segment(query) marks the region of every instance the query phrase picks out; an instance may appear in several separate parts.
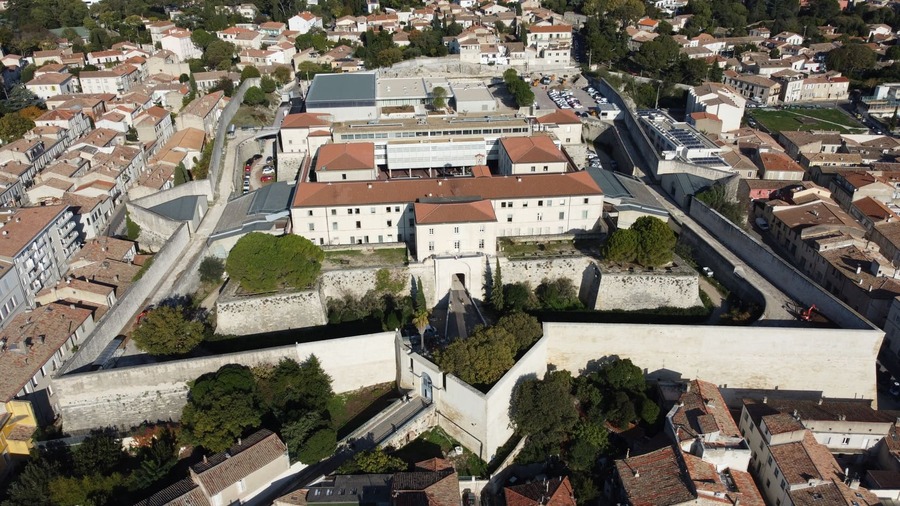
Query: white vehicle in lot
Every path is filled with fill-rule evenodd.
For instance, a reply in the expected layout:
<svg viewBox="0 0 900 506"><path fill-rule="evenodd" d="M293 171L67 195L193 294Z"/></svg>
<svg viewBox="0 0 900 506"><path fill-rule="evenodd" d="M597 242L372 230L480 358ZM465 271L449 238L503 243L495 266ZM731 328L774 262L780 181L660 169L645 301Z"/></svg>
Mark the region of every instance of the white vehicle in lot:
<svg viewBox="0 0 900 506"><path fill-rule="evenodd" d="M275 168L272 166L267 166L262 170L262 174L265 175L275 174Z"/></svg>

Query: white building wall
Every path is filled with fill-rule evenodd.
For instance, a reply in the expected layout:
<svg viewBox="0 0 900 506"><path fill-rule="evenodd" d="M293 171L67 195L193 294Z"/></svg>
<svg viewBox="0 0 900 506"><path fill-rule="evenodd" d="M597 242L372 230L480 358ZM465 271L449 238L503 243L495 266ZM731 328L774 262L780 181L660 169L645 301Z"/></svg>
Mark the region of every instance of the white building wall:
<svg viewBox="0 0 900 506"><path fill-rule="evenodd" d="M420 260L433 255L461 255L481 254L494 255L496 251L496 223L489 222L473 223L428 224L417 227L418 233L416 237L416 255Z"/></svg>

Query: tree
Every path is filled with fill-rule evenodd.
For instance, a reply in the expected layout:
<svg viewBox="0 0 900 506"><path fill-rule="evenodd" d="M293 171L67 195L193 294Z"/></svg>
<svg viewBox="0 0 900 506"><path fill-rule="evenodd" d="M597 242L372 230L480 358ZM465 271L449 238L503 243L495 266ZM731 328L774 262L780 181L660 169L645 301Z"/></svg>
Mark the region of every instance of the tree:
<svg viewBox="0 0 900 506"><path fill-rule="evenodd" d="M282 426L280 433L287 447L292 463L300 461L300 456L306 443L315 432L320 429L325 427L325 423L318 413L307 413L307 414Z"/></svg>
<svg viewBox="0 0 900 506"><path fill-rule="evenodd" d="M175 167L174 178L174 186L178 186L187 182L190 181L189 175L182 161Z"/></svg>
<svg viewBox="0 0 900 506"><path fill-rule="evenodd" d="M416 310L427 310L427 304L422 282L421 277L417 277L416 283L415 306Z"/></svg>
<svg viewBox="0 0 900 506"><path fill-rule="evenodd" d="M551 280L545 278L536 290L536 295L539 303L543 308L553 310L559 310L578 309L583 308L583 304L579 300L577 292L571 280L567 278L559 278Z"/></svg>
<svg viewBox="0 0 900 506"><path fill-rule="evenodd" d="M637 255L639 239L638 235L634 230L628 229L616 229L609 237L603 249L603 254L606 259L613 262L633 262Z"/></svg>
<svg viewBox="0 0 900 506"><path fill-rule="evenodd" d="M209 91L210 93L218 91L223 91L226 97L232 97L234 90L234 84L232 80L226 76L219 79L213 87Z"/></svg>
<svg viewBox="0 0 900 506"><path fill-rule="evenodd" d="M433 107L438 110L443 110L446 106L446 102L447 90L441 86L437 86L432 89L433 103Z"/></svg>
<svg viewBox="0 0 900 506"><path fill-rule="evenodd" d="M0 117L0 139L4 143L9 143L21 138L28 131L35 127L34 121L23 117L16 113L10 113Z"/></svg>
<svg viewBox="0 0 900 506"><path fill-rule="evenodd" d="M219 283L224 272L224 263L221 259L214 257L205 257L199 266L199 270L201 282L208 284Z"/></svg>
<svg viewBox="0 0 900 506"><path fill-rule="evenodd" d="M505 284L504 289L504 307L509 311L525 311L535 309L537 306L536 298L530 286L524 283Z"/></svg>
<svg viewBox="0 0 900 506"><path fill-rule="evenodd" d="M479 385L484 386L492 384L515 364L516 338L503 328L495 326L487 328L479 328L467 339L454 341L446 348L438 352L435 360L442 370L455 375L470 385Z"/></svg>
<svg viewBox="0 0 900 506"><path fill-rule="evenodd" d="M2 506L55 506L51 500L50 484L59 474L59 469L56 463L34 452L22 471L8 486L6 490L6 499Z"/></svg>
<svg viewBox="0 0 900 506"><path fill-rule="evenodd" d="M18 111L18 114L24 118L34 121L35 120L46 112L45 110L35 105L30 105Z"/></svg>
<svg viewBox="0 0 900 506"><path fill-rule="evenodd" d="M550 454L558 454L560 446L579 420L579 416L576 406L576 400L571 394L573 380L571 374L566 371L553 371L547 373L543 380L531 379L520 383L513 392L510 408L510 418L517 434L529 437L528 442L520 455L523 463L542 461Z"/></svg>
<svg viewBox="0 0 900 506"><path fill-rule="evenodd" d="M244 104L252 106L261 105L267 102L266 94L264 93L262 89L256 86L251 86L246 90L243 101Z"/></svg>
<svg viewBox="0 0 900 506"><path fill-rule="evenodd" d="M316 357L312 355L301 364L292 359L284 358L263 378L258 381L259 398L263 407L283 423L301 418L311 413L324 420L328 417L327 405L334 395L331 386L331 378L325 373Z"/></svg>
<svg viewBox="0 0 900 506"><path fill-rule="evenodd" d="M829 70L836 70L852 76L856 76L864 70L873 68L876 62L876 53L866 46L861 44L847 44L828 52L826 56L826 65Z"/></svg>
<svg viewBox="0 0 900 506"><path fill-rule="evenodd" d="M272 75L277 82L282 86L292 81L293 76L291 71L288 67L284 66L278 66L274 71Z"/></svg>
<svg viewBox="0 0 900 506"><path fill-rule="evenodd" d="M671 262L675 244L677 239L674 233L665 222L655 217L646 216L636 219L631 228L639 235L639 246L636 261L645 267L657 267Z"/></svg>
<svg viewBox="0 0 900 506"><path fill-rule="evenodd" d="M652 75L657 76L669 70L678 60L680 53L680 47L671 36L662 35L642 44L634 59L642 69Z"/></svg>
<svg viewBox="0 0 900 506"><path fill-rule="evenodd" d="M491 284L490 301L496 311L502 311L504 308L504 287L502 277L501 268L499 264L499 258L497 258Z"/></svg>
<svg viewBox="0 0 900 506"><path fill-rule="evenodd" d="M50 482L50 497L56 506L77 506L110 504L115 497L123 495L124 489L124 477L117 472L109 476L98 474L87 475L82 477L57 477Z"/></svg>
<svg viewBox="0 0 900 506"><path fill-rule="evenodd" d="M252 78L259 78L261 75L259 71L255 66L250 65L245 67L241 72L240 77L241 75L241 82L247 79Z"/></svg>
<svg viewBox="0 0 900 506"><path fill-rule="evenodd" d="M149 312L141 321L137 328L133 331L132 336L140 348L154 355L178 355L188 353L204 340L204 324L198 321L193 321L187 317L185 308L181 307L161 306Z"/></svg>
<svg viewBox="0 0 900 506"><path fill-rule="evenodd" d="M226 69L230 68L235 51L235 46L231 43L217 39L209 43L203 55L203 59L207 67L219 69L223 63L227 65Z"/></svg>
<svg viewBox="0 0 900 506"><path fill-rule="evenodd" d="M23 68L20 75L20 79L22 83L26 83L32 80L37 69L37 67L33 64L29 64Z"/></svg>
<svg viewBox="0 0 900 506"><path fill-rule="evenodd" d="M317 278L324 256L322 250L307 239L296 235L287 235L278 237L267 234L255 232L246 235L239 240L229 254L226 263L226 269L230 276L239 282L243 290L254 292L272 291L280 287L305 288L311 285Z"/></svg>
<svg viewBox="0 0 900 506"><path fill-rule="evenodd" d="M298 455L299 461L309 465L316 463L334 453L337 445L337 434L335 430L330 428L323 428L314 433L306 442Z"/></svg>
<svg viewBox="0 0 900 506"><path fill-rule="evenodd" d="M140 235L141 231L141 227L135 222L130 218L130 214L126 211L126 238L131 241L136 241Z"/></svg>
<svg viewBox="0 0 900 506"><path fill-rule="evenodd" d="M188 401L183 410L181 421L183 438L189 443L199 445L212 452L218 452L226 450L247 430L259 427L261 420L255 380L249 368L234 364L224 366L214 373L205 374L195 381L188 394Z"/></svg>
<svg viewBox="0 0 900 506"><path fill-rule="evenodd" d="M274 79L273 79L267 75L267 76L262 77L260 84L260 89L265 93L273 93L277 89L277 85Z"/></svg>
<svg viewBox="0 0 900 506"><path fill-rule="evenodd" d="M358 453L349 461L340 468L339 474L382 474L393 473L403 471L407 468L407 464L401 459L388 454L381 446L376 448Z"/></svg>
<svg viewBox="0 0 900 506"><path fill-rule="evenodd" d="M419 310L416 314L413 320L413 323L416 327L420 335L424 335L424 330L428 327L429 323L429 313L425 310Z"/></svg>
<svg viewBox="0 0 900 506"><path fill-rule="evenodd" d="M202 50L206 50L212 42L218 40L217 36L205 30L201 29L196 29L191 34L191 41L198 47Z"/></svg>
<svg viewBox="0 0 900 506"><path fill-rule="evenodd" d="M104 475L110 475L115 471L119 470L127 457L123 450L121 441L113 430L95 430L79 445L73 451L74 471L81 476L86 476L96 473Z"/></svg>
<svg viewBox="0 0 900 506"><path fill-rule="evenodd" d="M514 337L516 351L521 352L528 348L539 339L542 337L542 325L534 316L521 312L513 312L502 317L497 321L496 326L504 330Z"/></svg>
<svg viewBox="0 0 900 506"><path fill-rule="evenodd" d="M139 140L137 131L133 126L129 126L129 127L126 133L126 141L131 142L136 142Z"/></svg>

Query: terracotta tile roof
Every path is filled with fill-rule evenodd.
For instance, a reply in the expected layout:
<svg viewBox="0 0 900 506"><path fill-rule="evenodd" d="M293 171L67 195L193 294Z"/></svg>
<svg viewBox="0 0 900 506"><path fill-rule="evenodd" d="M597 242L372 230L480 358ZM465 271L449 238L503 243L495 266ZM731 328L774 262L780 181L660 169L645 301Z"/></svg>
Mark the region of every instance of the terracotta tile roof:
<svg viewBox="0 0 900 506"><path fill-rule="evenodd" d="M774 435L803 430L804 428L803 424L798 420L794 418L791 414L783 413L778 413L774 414L766 415L761 419L769 433Z"/></svg>
<svg viewBox="0 0 900 506"><path fill-rule="evenodd" d="M694 499L689 478L683 470L676 456L676 450L671 447L667 447L647 454L616 461L616 469L627 499L632 506L665 506L685 503Z"/></svg>
<svg viewBox="0 0 900 506"><path fill-rule="evenodd" d="M892 211L883 203L871 197L867 196L852 203L852 205L864 215L870 218L874 221L894 220L898 218L897 214Z"/></svg>
<svg viewBox="0 0 900 506"><path fill-rule="evenodd" d="M137 265L111 260L104 260L102 261L93 263L82 266L70 268L69 274L75 278L85 279L89 281L108 285L117 288L117 295L121 295L128 286L130 286L135 275L140 271L140 267Z"/></svg>
<svg viewBox="0 0 900 506"><path fill-rule="evenodd" d="M531 137L513 137L501 139L501 145L513 163L533 163L562 162L567 161L565 157L548 136L535 136Z"/></svg>
<svg viewBox="0 0 900 506"><path fill-rule="evenodd" d="M452 464L447 459L439 458L433 458L427 460L415 463L415 468L420 471L437 472L453 468Z"/></svg>
<svg viewBox="0 0 900 506"><path fill-rule="evenodd" d="M833 203L821 201L816 201L801 205L789 206L774 210L775 217L792 229L801 229L816 226L826 225L840 227L847 227L851 229L863 230L861 226L850 216Z"/></svg>
<svg viewBox="0 0 900 506"><path fill-rule="evenodd" d="M538 123L545 124L581 124L581 120L575 113L575 112L569 109L558 109L554 112L537 118Z"/></svg>
<svg viewBox="0 0 900 506"><path fill-rule="evenodd" d="M10 320L0 332L0 337L5 340L5 350L0 355L0 370L4 371L0 378L0 402L6 402L14 397L65 343L78 327L91 318L91 311L60 304L53 303L44 306L40 306L29 312L18 314Z"/></svg>
<svg viewBox="0 0 900 506"><path fill-rule="evenodd" d="M469 178L392 180L374 182L304 183L297 186L292 207L314 207L340 205L393 203L401 202L410 203L424 198L437 197L478 197L486 199L579 196L602 195L600 188L587 172L581 171L576 173L531 175L516 177Z"/></svg>
<svg viewBox="0 0 900 506"><path fill-rule="evenodd" d="M451 468L435 472L401 472L394 475L391 485L391 494L394 506L460 506L460 493L457 473Z"/></svg>
<svg viewBox="0 0 900 506"><path fill-rule="evenodd" d="M418 203L414 204L416 223L420 225L430 224L453 223L482 222L496 222L496 217L491 202L487 200L481 200L472 202Z"/></svg>
<svg viewBox="0 0 900 506"><path fill-rule="evenodd" d="M210 504L200 487L195 483L189 479L184 479L154 494L149 498L139 502L134 506L209 506Z"/></svg>
<svg viewBox="0 0 900 506"><path fill-rule="evenodd" d="M315 171L371 170L376 167L373 143L333 143L321 146L317 152L316 159Z"/></svg>
<svg viewBox="0 0 900 506"><path fill-rule="evenodd" d="M776 151L774 152L760 152L758 155L760 163L760 168L765 172L805 172L803 168L786 154L781 152Z"/></svg>
<svg viewBox="0 0 900 506"><path fill-rule="evenodd" d="M563 477L529 483L521 485L504 487L506 506L575 506L574 491L568 477Z"/></svg>
<svg viewBox="0 0 900 506"><path fill-rule="evenodd" d="M834 133L815 133L804 131L780 131L781 137L800 147L820 142L826 145L842 145L842 140L840 134Z"/></svg>
<svg viewBox="0 0 900 506"><path fill-rule="evenodd" d="M286 116L281 126L282 129L287 128L307 128L315 126L331 126L331 121L327 119L327 115L323 115L311 113L295 113Z"/></svg>
<svg viewBox="0 0 900 506"><path fill-rule="evenodd" d="M679 440L693 439L702 434L711 434L718 431L722 436L740 438L740 432L732 417L718 388L714 384L700 380L693 380L688 385L688 390L680 396L678 409L673 415L672 420Z"/></svg>
<svg viewBox="0 0 900 506"><path fill-rule="evenodd" d="M92 262L100 262L107 260L124 261L126 257L129 253L133 253L136 247L134 242L108 237L102 237L102 238L90 240L85 245L76 255L73 261L82 260Z"/></svg>
<svg viewBox="0 0 900 506"><path fill-rule="evenodd" d="M246 438L234 445L226 452L216 454L202 462L191 467L191 474L209 496L214 496L226 488L257 471L287 453L287 449L278 436L269 430L263 429Z"/></svg>
<svg viewBox="0 0 900 506"><path fill-rule="evenodd" d="M67 206L42 206L21 208L7 218L0 229L0 256L12 259L25 247L45 228L53 223L67 210Z"/></svg>
<svg viewBox="0 0 900 506"><path fill-rule="evenodd" d="M811 480L829 481L835 478L840 478L842 470L826 447L818 443L810 431L805 431L803 439L799 441L769 446L774 460L781 471L785 479L790 485L807 483Z"/></svg>
<svg viewBox="0 0 900 506"><path fill-rule="evenodd" d="M477 178L484 177L492 177L489 167L484 165L478 165L472 167L472 175Z"/></svg>
<svg viewBox="0 0 900 506"><path fill-rule="evenodd" d="M863 488L853 490L842 482L833 479L830 483L789 491L790 498L795 506L806 506L835 505L858 506L881 505L882 503L874 494Z"/></svg>
<svg viewBox="0 0 900 506"><path fill-rule="evenodd" d="M59 85L73 78L73 75L66 73L43 73L26 83L26 86L41 85Z"/></svg>

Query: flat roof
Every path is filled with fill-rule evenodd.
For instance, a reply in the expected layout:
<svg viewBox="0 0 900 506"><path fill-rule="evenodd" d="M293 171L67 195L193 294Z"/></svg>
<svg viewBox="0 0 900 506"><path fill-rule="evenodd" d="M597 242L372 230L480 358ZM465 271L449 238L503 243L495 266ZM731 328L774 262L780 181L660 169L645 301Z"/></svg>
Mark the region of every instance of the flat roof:
<svg viewBox="0 0 900 506"><path fill-rule="evenodd" d="M427 93L423 78L391 78L387 79L383 78L377 81L377 99L402 98L427 98Z"/></svg>
<svg viewBox="0 0 900 506"><path fill-rule="evenodd" d="M316 75L307 95L307 104L322 102L348 102L364 100L374 102L376 98L376 77L374 73L355 72L353 73L331 74L320 74Z"/></svg>
<svg viewBox="0 0 900 506"><path fill-rule="evenodd" d="M457 103L464 102L481 102L486 101L493 102L494 98L486 86L481 82L465 82L461 83L456 83L452 85L452 91Z"/></svg>

